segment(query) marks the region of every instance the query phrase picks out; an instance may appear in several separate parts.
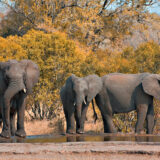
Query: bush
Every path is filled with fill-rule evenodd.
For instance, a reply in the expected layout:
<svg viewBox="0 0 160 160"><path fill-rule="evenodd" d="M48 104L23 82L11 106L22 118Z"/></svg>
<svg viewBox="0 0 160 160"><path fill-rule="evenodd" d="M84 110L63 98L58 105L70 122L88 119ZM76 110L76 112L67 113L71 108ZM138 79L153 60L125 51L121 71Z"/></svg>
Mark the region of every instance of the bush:
<svg viewBox="0 0 160 160"><path fill-rule="evenodd" d="M38 84L35 88L33 94L29 97L28 106L32 106L32 110L34 113L34 117L38 117L35 115L39 115L39 118L43 119L44 118L50 118L56 114L54 112L60 105L59 91L66 79L66 78L72 74L76 74L78 76L83 76L95 72L95 68L92 64L88 63L88 58L91 53L87 53L77 46L75 42L67 38L65 34L60 32L50 33L45 33L41 31L30 30L29 32L22 37L12 36L5 39L1 37L0 50L0 57L1 61L5 61L9 59L16 59L18 60L26 58L26 59L30 59L37 63L40 69L40 79ZM89 58L90 60L94 58Z"/></svg>

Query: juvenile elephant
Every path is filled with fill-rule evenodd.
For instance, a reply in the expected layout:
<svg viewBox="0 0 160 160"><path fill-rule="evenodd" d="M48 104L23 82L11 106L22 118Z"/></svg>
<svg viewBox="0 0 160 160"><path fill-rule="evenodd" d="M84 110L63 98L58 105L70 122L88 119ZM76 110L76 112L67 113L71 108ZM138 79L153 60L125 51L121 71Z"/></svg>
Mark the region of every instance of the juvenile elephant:
<svg viewBox="0 0 160 160"><path fill-rule="evenodd" d="M89 104L93 99L100 91L102 87L102 83L101 78L96 75L91 75L81 78L78 77L74 75L71 75L66 81L65 85L61 88L60 93L60 95L63 106L65 116L67 125L67 133L74 133L74 128L75 120L76 118L76 132L79 133L83 133L84 129L84 123L86 116L86 114Z"/></svg>
<svg viewBox="0 0 160 160"><path fill-rule="evenodd" d="M12 60L8 60L10 61L0 63L0 117L2 117L3 125L1 136L7 138L14 134L21 137L25 137L26 135L24 128L24 120L25 100L27 96L27 95L31 93L32 89L37 82L38 82L39 76L39 69L37 65L33 62L30 60L24 60L20 61ZM17 129L15 133L15 115L17 112Z"/></svg>
<svg viewBox="0 0 160 160"><path fill-rule="evenodd" d="M135 130L137 134L138 133L143 129L143 125L146 118L147 122L147 133L150 134L153 132L154 124L154 114L153 101L153 97L160 99L160 75L156 74L143 73L137 74L126 74L116 73L112 73L102 77L103 84L103 88L100 93L96 96L96 102L99 107L100 110L102 115L104 126L104 132L109 133L116 132L112 119L112 115L116 113L127 113L133 110L137 110L137 121Z"/></svg>

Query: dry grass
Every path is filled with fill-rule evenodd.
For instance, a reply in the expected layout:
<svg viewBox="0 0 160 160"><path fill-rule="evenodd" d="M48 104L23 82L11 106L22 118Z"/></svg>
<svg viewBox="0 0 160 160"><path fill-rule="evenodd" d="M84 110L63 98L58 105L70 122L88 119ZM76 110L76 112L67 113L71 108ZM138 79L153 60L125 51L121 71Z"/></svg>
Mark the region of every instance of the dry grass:
<svg viewBox="0 0 160 160"><path fill-rule="evenodd" d="M66 129L66 124L63 112L61 115L61 117L52 119L53 120L36 120L28 121L30 120L25 121L25 128L27 135L40 135L44 134L59 133L64 133ZM100 116L98 114L99 118L96 123L95 125L93 117L93 113L92 109L89 108L88 112L87 113L87 119L85 123L85 132L97 132L95 133L103 132L103 123Z"/></svg>
<svg viewBox="0 0 160 160"><path fill-rule="evenodd" d="M26 117L25 124L25 130L28 136L29 135L40 135L56 133L64 133L66 129L66 124L63 112L60 115L60 116L51 120L45 120L47 119L41 120L30 120L29 116L28 115L26 111L25 116ZM99 112L98 115L99 119L97 121L95 125L93 117L93 111L91 107L89 107L87 114L87 119L85 123L85 132L97 132L95 133L103 132L103 123L102 121ZM1 128L0 126L0 130L1 132Z"/></svg>

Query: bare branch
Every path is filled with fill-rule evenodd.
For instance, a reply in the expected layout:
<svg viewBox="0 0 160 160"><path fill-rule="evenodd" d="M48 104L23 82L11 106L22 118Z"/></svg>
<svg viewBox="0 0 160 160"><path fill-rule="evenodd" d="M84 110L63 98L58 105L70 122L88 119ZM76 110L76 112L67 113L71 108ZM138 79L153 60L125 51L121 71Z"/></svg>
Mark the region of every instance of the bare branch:
<svg viewBox="0 0 160 160"><path fill-rule="evenodd" d="M102 9L98 15L101 15L103 12L105 8L108 3L108 0L105 0L103 5L102 8Z"/></svg>
<svg viewBox="0 0 160 160"><path fill-rule="evenodd" d="M150 0L147 4L147 2L143 5L148 6L150 6L156 3L157 2L155 2L152 0Z"/></svg>
<svg viewBox="0 0 160 160"><path fill-rule="evenodd" d="M27 16L22 12L20 10L16 10L13 6L4 1L0 1L0 3L1 3L5 5L10 9L17 14L20 14L21 15L28 20L31 24L35 26L35 23L28 17L30 16Z"/></svg>
<svg viewBox="0 0 160 160"><path fill-rule="evenodd" d="M76 3L72 3L74 4L68 5L63 4L54 16L52 16L52 23L54 20L58 15L59 14L61 13L63 9L68 8L70 8L77 7L82 9L83 8Z"/></svg>
<svg viewBox="0 0 160 160"><path fill-rule="evenodd" d="M69 7L73 8L71 7L77 7L82 8L82 7L76 4L72 4L70 5L66 5L60 8L63 9Z"/></svg>

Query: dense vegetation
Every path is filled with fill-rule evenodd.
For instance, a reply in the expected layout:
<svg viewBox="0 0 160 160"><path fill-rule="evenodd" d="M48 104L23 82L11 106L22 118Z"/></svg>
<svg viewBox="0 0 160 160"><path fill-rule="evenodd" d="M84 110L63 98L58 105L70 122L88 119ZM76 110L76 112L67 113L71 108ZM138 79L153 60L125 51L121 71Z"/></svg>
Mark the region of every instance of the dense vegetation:
<svg viewBox="0 0 160 160"><path fill-rule="evenodd" d="M45 118L50 119L57 116L62 110L59 94L59 90L64 83L67 77L73 73L81 77L90 74L97 74L100 76L113 72L132 73L139 73L143 72L160 73L160 47L159 43L160 17L154 14L149 14L146 10L146 6L152 5L152 1L136 1L132 0L120 1L103 1L103 3L98 0L83 1L69 0L64 1L50 0L43 1L43 0L32 1L18 0L12 0L13 3L7 3L7 1L0 1L9 7L8 13L1 14L0 31L0 61L5 61L9 59L30 59L34 61L39 65L41 72L39 83L35 88L33 93L28 99L28 108L32 108L32 118ZM127 114L122 114L114 116L114 121L117 127L120 131L129 132L133 130L136 119L135 112ZM117 3L117 8L113 10L106 9L114 3ZM156 106L156 118L160 111L158 102L155 102Z"/></svg>

